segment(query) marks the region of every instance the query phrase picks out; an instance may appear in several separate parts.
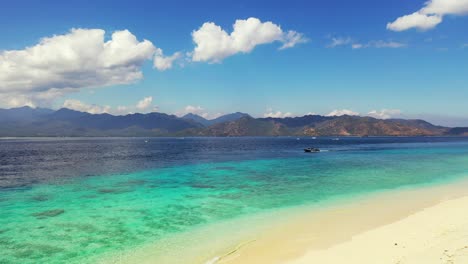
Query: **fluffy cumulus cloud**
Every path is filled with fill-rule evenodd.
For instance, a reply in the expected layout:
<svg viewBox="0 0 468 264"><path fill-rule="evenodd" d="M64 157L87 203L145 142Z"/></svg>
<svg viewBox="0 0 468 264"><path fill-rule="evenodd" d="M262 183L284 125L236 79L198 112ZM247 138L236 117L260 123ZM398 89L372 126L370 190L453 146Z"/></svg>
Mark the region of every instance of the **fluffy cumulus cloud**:
<svg viewBox="0 0 468 264"><path fill-rule="evenodd" d="M394 31L403 31L414 28L421 30L427 30L431 29L435 27L443 21L443 17L447 15L464 15L468 14L468 0L430 0L426 2L424 7L417 11L411 14L402 16L398 18L394 21L387 24L387 29Z"/></svg>
<svg viewBox="0 0 468 264"><path fill-rule="evenodd" d="M233 30L230 34L219 26L212 22L205 22L199 29L192 32L192 37L196 46L194 50L191 54L193 61L201 62L205 61L215 63L220 62L227 57L231 56L238 53L249 53L258 45L276 42L282 43L281 49L291 48L298 44L307 41L302 34L295 31L283 31L280 26L271 22L262 22L258 19L253 17L243 20L236 20L233 26Z"/></svg>
<svg viewBox="0 0 468 264"><path fill-rule="evenodd" d="M268 118L268 117L275 118L280 118L291 117L294 115L290 112L288 112L274 111L273 109L269 108L270 109L267 109L266 113L264 113L263 117Z"/></svg>
<svg viewBox="0 0 468 264"><path fill-rule="evenodd" d="M442 17L438 15L431 15L423 14L419 12L414 13L397 18L396 20L392 22L387 24L387 29L394 31L404 31L412 28L416 28L420 30L426 30L434 28L437 25L442 22Z"/></svg>
<svg viewBox="0 0 468 264"><path fill-rule="evenodd" d="M174 62L182 58L182 54L181 52L177 52L170 56L164 56L162 51L161 49L157 49L155 53L155 55L153 63L154 68L155 68L161 71L164 71L172 68Z"/></svg>
<svg viewBox="0 0 468 264"><path fill-rule="evenodd" d="M148 40L139 41L132 33L127 30L116 31L111 34L110 39L106 40L106 32L101 29L73 29L65 34L43 38L35 45L19 50L12 50L0 51L0 104L12 107L22 105L43 105L69 93L78 91L84 88L100 87L133 83L144 77L141 70L143 62L154 59L155 68L162 70L170 69L174 61L181 56L180 52L168 57L163 56L162 50L158 49Z"/></svg>
<svg viewBox="0 0 468 264"><path fill-rule="evenodd" d="M383 109L379 111L378 110L374 110L370 111L367 115L375 118L382 119L386 119L393 118L401 116L401 110L397 109Z"/></svg>
<svg viewBox="0 0 468 264"><path fill-rule="evenodd" d="M152 105L153 97L151 96L147 97L146 97L139 101L138 102L136 106L136 108L142 111L149 109Z"/></svg>
<svg viewBox="0 0 468 264"><path fill-rule="evenodd" d="M351 110L345 109L338 109L334 110L325 116L341 116L346 115L355 116L359 115L359 113Z"/></svg>
<svg viewBox="0 0 468 264"><path fill-rule="evenodd" d="M157 106L154 106L152 102L153 98L150 96L144 98L139 101L134 105L123 106L119 106L114 108L108 105L102 106L94 104L88 104L79 100L73 99L68 99L64 101L62 107L78 111L91 113L92 114L99 114L106 113L119 115L132 113L139 112L154 112L158 110Z"/></svg>

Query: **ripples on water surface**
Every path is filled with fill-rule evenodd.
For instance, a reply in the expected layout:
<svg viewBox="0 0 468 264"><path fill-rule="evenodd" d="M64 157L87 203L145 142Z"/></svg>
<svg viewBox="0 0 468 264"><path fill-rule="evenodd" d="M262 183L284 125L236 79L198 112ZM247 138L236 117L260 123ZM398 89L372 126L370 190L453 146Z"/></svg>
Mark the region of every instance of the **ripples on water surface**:
<svg viewBox="0 0 468 264"><path fill-rule="evenodd" d="M338 141L326 138L224 138L81 139L59 139L0 139L0 263L86 263L95 261L101 254L137 247L194 227L273 209L323 201L341 195L351 195L411 185L448 180L468 173L468 138L343 138ZM302 149L310 146L318 147L329 151L313 154L303 153Z"/></svg>

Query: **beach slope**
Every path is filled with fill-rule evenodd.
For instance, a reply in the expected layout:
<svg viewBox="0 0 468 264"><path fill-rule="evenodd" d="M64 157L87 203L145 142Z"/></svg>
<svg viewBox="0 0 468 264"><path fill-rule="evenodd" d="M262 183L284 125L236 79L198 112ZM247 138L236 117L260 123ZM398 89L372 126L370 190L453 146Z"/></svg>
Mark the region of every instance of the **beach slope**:
<svg viewBox="0 0 468 264"><path fill-rule="evenodd" d="M468 197L463 197L442 202L418 212L396 222L356 235L350 240L325 249L310 251L298 259L288 262L288 264L327 263L346 263L350 264L397 263L423 263L427 264L434 263L468 263Z"/></svg>
<svg viewBox="0 0 468 264"><path fill-rule="evenodd" d="M418 188L407 188L368 195L346 201L338 202L312 210L305 208L297 211L261 233L255 236L255 241L239 249L234 253L222 258L218 263L229 264L256 264L260 263L293 264L325 263L329 264L340 263L354 264L397 263L468 263L468 182L465 178L448 184L439 184Z"/></svg>

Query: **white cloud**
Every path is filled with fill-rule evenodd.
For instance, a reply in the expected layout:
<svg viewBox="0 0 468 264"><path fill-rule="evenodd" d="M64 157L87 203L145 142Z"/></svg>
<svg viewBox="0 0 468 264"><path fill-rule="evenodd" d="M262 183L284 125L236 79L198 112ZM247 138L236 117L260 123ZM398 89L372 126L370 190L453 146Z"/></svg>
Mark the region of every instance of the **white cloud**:
<svg viewBox="0 0 468 264"><path fill-rule="evenodd" d="M201 116L207 113L204 113L205 109L200 106L197 106L187 105L183 110L179 112L180 114L178 115L182 116L189 113L196 114Z"/></svg>
<svg viewBox="0 0 468 264"><path fill-rule="evenodd" d="M156 111L159 109L152 104L153 98L150 96L144 98L136 103L136 105L124 106L117 106L115 109L108 105L102 106L94 104L88 104L76 99L68 99L64 101L62 107L78 111L91 113L92 114L99 114L106 113L119 115L132 113L137 112L141 112Z"/></svg>
<svg viewBox="0 0 468 264"><path fill-rule="evenodd" d="M18 96L14 97L4 98L0 99L3 105L7 105L9 107L13 108L17 107L28 106L33 108L36 107L32 100L28 99L27 97Z"/></svg>
<svg viewBox="0 0 468 264"><path fill-rule="evenodd" d="M127 106L118 106L117 109L117 113L129 113L131 112L129 107Z"/></svg>
<svg viewBox="0 0 468 264"><path fill-rule="evenodd" d="M96 114L109 113L112 107L108 106L100 106L92 104L92 105L84 103L78 100L72 99L68 99L64 101L63 106L65 108L83 112L87 112L92 114Z"/></svg>
<svg viewBox="0 0 468 264"><path fill-rule="evenodd" d="M275 118L280 118L291 117L294 115L290 112L284 112L284 113L280 111L274 111L273 109L269 108L268 108L266 113L263 114L263 117L268 118L268 117Z"/></svg>
<svg viewBox="0 0 468 264"><path fill-rule="evenodd" d="M370 48L399 48L406 47L407 45L403 43L394 41L374 40L366 43L360 43L354 40L350 37L332 37L331 39L331 43L326 46L329 48L333 48L341 46L349 46L353 49Z"/></svg>
<svg viewBox="0 0 468 264"><path fill-rule="evenodd" d="M290 30L285 35L284 34L282 39L283 45L278 49L282 50L285 49L292 48L298 44L305 43L306 43L309 41L304 35L304 34L294 31Z"/></svg>
<svg viewBox="0 0 468 264"><path fill-rule="evenodd" d="M262 22L258 19L252 17L245 20L236 20L233 26L233 31L229 34L219 26L212 22L205 22L199 29L192 32L192 37L196 46L193 52L191 53L193 61L205 61L213 63L218 63L227 57L231 56L238 53L249 53L258 45L276 42L280 42L284 44L279 49L284 49L294 47L297 43L302 43L307 41L302 34L294 31L284 32L281 27L271 22Z"/></svg>
<svg viewBox="0 0 468 264"><path fill-rule="evenodd" d="M146 110L152 106L153 97L151 96L147 97L146 97L139 101L138 102L136 106L136 108L142 111Z"/></svg>
<svg viewBox="0 0 468 264"><path fill-rule="evenodd" d="M422 13L427 14L439 14L443 15L447 14L460 15L468 14L468 0L431 0L425 3L426 6L422 9L421 8Z"/></svg>
<svg viewBox="0 0 468 264"><path fill-rule="evenodd" d="M181 117L189 113L195 114L200 116L206 119L214 119L224 114L220 113L210 113L206 111L203 107L199 106L187 105L186 107L181 110L178 111L174 114L176 115L180 117Z"/></svg>
<svg viewBox="0 0 468 264"><path fill-rule="evenodd" d="M154 68L155 68L161 71L164 71L172 68L174 62L179 59L183 57L181 52L177 52L175 53L171 56L164 56L162 51L161 49L157 49L155 53L154 61L153 64Z"/></svg>
<svg viewBox="0 0 468 264"><path fill-rule="evenodd" d="M412 28L416 28L420 30L428 30L433 28L442 22L442 16L438 15L431 15L423 14L419 12L415 12L415 13L397 18L395 21L387 24L387 29L394 31L404 31Z"/></svg>
<svg viewBox="0 0 468 264"><path fill-rule="evenodd" d="M9 107L14 107L27 106L34 107L32 106L52 107L52 104L55 99L64 95L65 93L72 92L72 89L51 89L45 92L41 92L33 93L35 92L19 93L2 93L0 90L0 106Z"/></svg>
<svg viewBox="0 0 468 264"><path fill-rule="evenodd" d="M342 110L337 109L335 110L334 110L325 116L339 116L346 115L355 116L359 115L359 113L351 110L345 109L340 109Z"/></svg>
<svg viewBox="0 0 468 264"><path fill-rule="evenodd" d="M26 97L29 101L43 103L44 100L52 100L67 93L78 91L83 88L98 87L132 83L142 78L141 66L144 62L153 58L156 48L149 40L140 41L128 30L117 31L113 32L110 39L105 42L105 31L101 29L73 29L66 34L43 38L36 45L20 50L14 50L0 51L0 94L5 98L18 98ZM0 103L6 103L4 98Z"/></svg>
<svg viewBox="0 0 468 264"><path fill-rule="evenodd" d="M377 41L371 41L366 44L356 43L351 45L353 49L370 48L402 48L407 46L406 44L399 42L391 41L387 41L379 40Z"/></svg>
<svg viewBox="0 0 468 264"><path fill-rule="evenodd" d="M406 44L398 42L390 41L380 41L382 40L378 41L370 42L368 45L372 47L379 48L397 48L406 47Z"/></svg>
<svg viewBox="0 0 468 264"><path fill-rule="evenodd" d="M368 117L369 116L380 119L387 119L397 117L401 115L401 110L397 109L383 109L379 111L377 110L373 110L368 113Z"/></svg>
<svg viewBox="0 0 468 264"><path fill-rule="evenodd" d="M387 24L387 29L394 31L403 31L414 28L421 30L427 30L431 29L435 27L442 22L445 15L464 15L468 14L468 0L430 0L426 2L424 7L417 11L411 14L402 16L398 18L394 21Z"/></svg>
<svg viewBox="0 0 468 264"><path fill-rule="evenodd" d="M338 46L349 45L353 43L353 40L349 37L344 38L342 37L334 37L330 40L333 41L326 47L333 48Z"/></svg>

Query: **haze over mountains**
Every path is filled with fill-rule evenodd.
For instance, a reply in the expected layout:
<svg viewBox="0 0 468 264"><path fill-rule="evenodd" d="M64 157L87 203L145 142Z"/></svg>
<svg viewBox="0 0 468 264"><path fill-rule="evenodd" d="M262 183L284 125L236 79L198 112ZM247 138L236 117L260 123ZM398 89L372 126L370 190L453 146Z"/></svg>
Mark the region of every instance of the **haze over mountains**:
<svg viewBox="0 0 468 264"><path fill-rule="evenodd" d="M208 126L221 123L230 121L234 121L243 117L249 117L251 116L245 113L237 112L235 113L234 113L223 115L214 119L209 120L202 117L198 115L191 113L185 115L181 118L194 121L204 125L204 126Z"/></svg>
<svg viewBox="0 0 468 264"><path fill-rule="evenodd" d="M6 137L25 136L437 136L448 135L459 136L468 135L468 128L451 128L434 125L422 120L387 119L383 120L370 117L352 116L331 116L309 115L299 117L277 118L254 118L247 114L238 112L222 116L212 120L208 120L195 114L188 114L182 117L155 112L146 114L139 113L117 116L106 114L92 114L63 108L55 111L50 109L40 108L21 107L9 109L0 109L0 136Z"/></svg>

